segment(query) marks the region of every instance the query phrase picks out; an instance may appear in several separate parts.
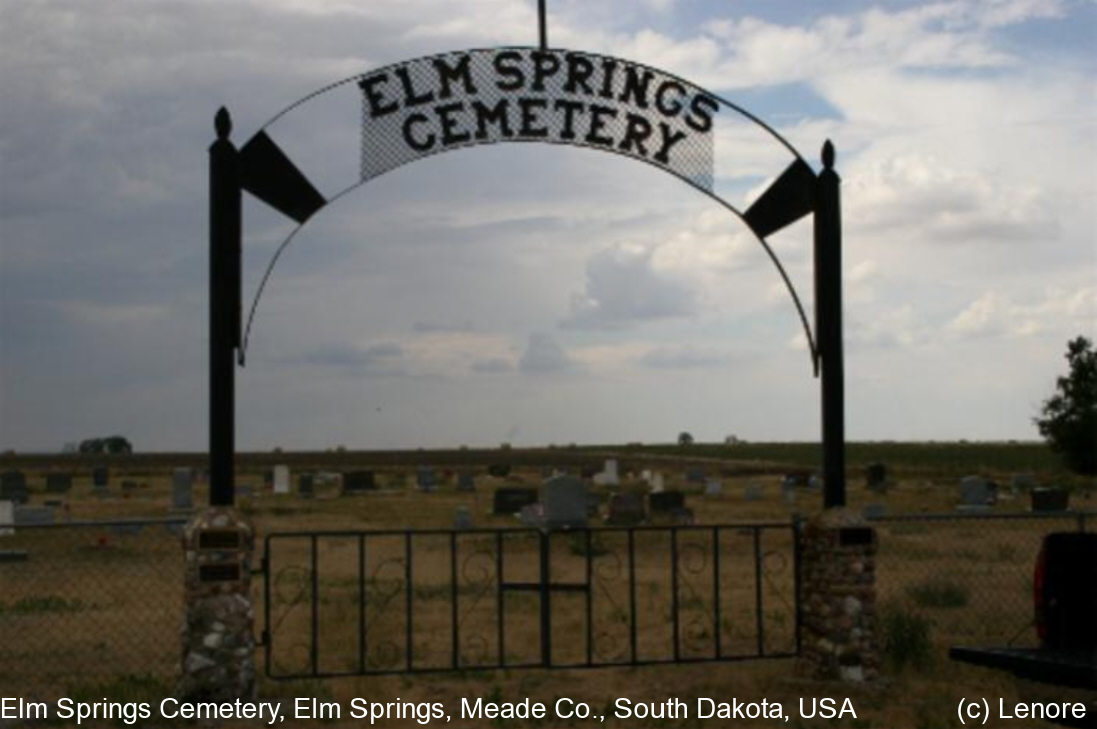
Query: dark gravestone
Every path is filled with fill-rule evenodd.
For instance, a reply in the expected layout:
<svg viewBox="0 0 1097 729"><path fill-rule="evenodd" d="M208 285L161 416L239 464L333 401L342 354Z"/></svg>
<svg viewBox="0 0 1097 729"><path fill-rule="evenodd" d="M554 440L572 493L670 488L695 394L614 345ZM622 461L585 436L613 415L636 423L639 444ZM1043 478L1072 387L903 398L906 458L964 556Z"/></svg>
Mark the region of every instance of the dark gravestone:
<svg viewBox="0 0 1097 729"><path fill-rule="evenodd" d="M438 485L437 477L433 469L429 467L423 466L417 469L417 486L419 490L426 492L435 491Z"/></svg>
<svg viewBox="0 0 1097 729"><path fill-rule="evenodd" d="M93 486L100 489L105 488L109 485L109 468L105 466L96 466L92 472L92 480Z"/></svg>
<svg viewBox="0 0 1097 729"><path fill-rule="evenodd" d="M670 513L678 509L684 508L685 500L685 493L676 491L662 491L648 494L648 499L649 507L652 513Z"/></svg>
<svg viewBox="0 0 1097 729"><path fill-rule="evenodd" d="M66 493L72 489L72 474L68 473L51 473L46 475L46 490L50 493Z"/></svg>
<svg viewBox="0 0 1097 729"><path fill-rule="evenodd" d="M542 485L540 491L540 502L544 507L544 524L550 528L577 528L586 526L588 517L588 492L586 483L580 479L567 475L559 475L548 479Z"/></svg>
<svg viewBox="0 0 1097 729"><path fill-rule="evenodd" d="M475 478L473 473L469 472L460 472L457 477L457 491L464 492L475 492Z"/></svg>
<svg viewBox="0 0 1097 729"><path fill-rule="evenodd" d="M493 515L509 515L519 512L523 507L537 502L538 496L537 489L521 487L498 488L493 495Z"/></svg>
<svg viewBox="0 0 1097 729"><path fill-rule="evenodd" d="M887 470L885 464L877 462L868 465L865 470L866 484L866 488L875 492L881 492L886 491Z"/></svg>
<svg viewBox="0 0 1097 729"><path fill-rule="evenodd" d="M510 464L492 464L487 467L488 474L497 478L504 478L510 474L511 468Z"/></svg>
<svg viewBox="0 0 1097 729"><path fill-rule="evenodd" d="M47 525L55 523L54 509L47 507L40 507L22 506L14 509L14 523L17 525Z"/></svg>
<svg viewBox="0 0 1097 729"><path fill-rule="evenodd" d="M342 479L342 491L344 494L349 493L357 493L376 489L376 485L374 472L370 470L354 471L344 473Z"/></svg>
<svg viewBox="0 0 1097 729"><path fill-rule="evenodd" d="M298 481L298 493L301 498L311 498L315 495L314 482L314 476L311 474L300 474Z"/></svg>
<svg viewBox="0 0 1097 729"><path fill-rule="evenodd" d="M609 502L606 523L617 526L634 526L643 522L646 516L644 506L643 495L635 492L626 492L613 495Z"/></svg>
<svg viewBox="0 0 1097 729"><path fill-rule="evenodd" d="M9 501L19 504L28 502L28 493L25 474L20 471L12 470L0 473L0 500Z"/></svg>
<svg viewBox="0 0 1097 729"><path fill-rule="evenodd" d="M1032 511L1045 512L1051 512L1066 511L1069 506L1069 492L1063 489L1045 488L1036 488L1031 491L1031 505Z"/></svg>

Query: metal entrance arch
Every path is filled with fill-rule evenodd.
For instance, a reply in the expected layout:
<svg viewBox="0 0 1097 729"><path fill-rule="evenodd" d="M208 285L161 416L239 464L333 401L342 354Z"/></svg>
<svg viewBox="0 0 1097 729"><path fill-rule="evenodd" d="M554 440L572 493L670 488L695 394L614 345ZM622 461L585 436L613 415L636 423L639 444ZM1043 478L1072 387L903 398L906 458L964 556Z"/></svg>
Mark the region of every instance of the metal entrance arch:
<svg viewBox="0 0 1097 729"><path fill-rule="evenodd" d="M844 506L844 377L841 312L841 237L839 185L831 142L823 144L821 172L817 175L788 142L758 118L729 101L670 73L619 58L560 49L506 47L457 51L397 63L331 84L297 101L271 119L239 151L229 139L232 123L224 107L215 116L217 139L210 149L210 505L231 505L234 500L234 354L242 366L256 305L279 255L308 220L326 204L378 176L410 162L456 148L502 142L537 142L573 145L617 153L663 169L722 205L746 223L779 271L801 319L816 375L821 376L824 506ZM345 119L322 135L327 146L337 142L340 135L358 155L340 155L342 179L325 195L310 181L317 163L307 153L296 155L314 164L295 164L276 140L279 126L316 104L332 104L358 116L354 125ZM265 272L244 327L241 291L241 190L246 190L299 223L279 248ZM715 152L722 122L736 123L732 135L752 135L751 144L776 146L788 161L764 174L777 179L745 211L716 190L724 175ZM765 238L809 213L814 213L815 336L793 286Z"/></svg>

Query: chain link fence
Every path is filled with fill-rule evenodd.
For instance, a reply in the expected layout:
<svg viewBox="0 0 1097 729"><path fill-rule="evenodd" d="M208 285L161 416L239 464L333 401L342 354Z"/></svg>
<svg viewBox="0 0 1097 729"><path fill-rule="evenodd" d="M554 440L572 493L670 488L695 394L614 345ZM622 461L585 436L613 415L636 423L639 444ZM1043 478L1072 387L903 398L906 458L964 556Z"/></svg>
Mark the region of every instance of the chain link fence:
<svg viewBox="0 0 1097 729"><path fill-rule="evenodd" d="M878 531L879 547L876 566L879 638L886 655L899 664L920 661L930 655L939 655L951 645L992 645L1035 646L1033 579L1035 564L1044 536L1050 532L1092 529L1097 522L1097 513L1063 512L1049 513L905 515L883 516L871 520Z"/></svg>
<svg viewBox="0 0 1097 729"><path fill-rule="evenodd" d="M17 690L24 698L47 699L98 691L134 682L162 687L170 693L179 666L183 591L183 555L179 539L184 520L92 522L0 527L0 685Z"/></svg>

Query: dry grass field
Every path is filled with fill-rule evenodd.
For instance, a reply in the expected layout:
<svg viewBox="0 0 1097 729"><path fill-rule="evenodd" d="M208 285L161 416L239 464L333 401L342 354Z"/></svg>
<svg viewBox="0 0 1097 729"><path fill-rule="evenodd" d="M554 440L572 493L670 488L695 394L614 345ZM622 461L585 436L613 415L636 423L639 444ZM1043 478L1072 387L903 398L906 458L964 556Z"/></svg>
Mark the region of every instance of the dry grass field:
<svg viewBox="0 0 1097 729"><path fill-rule="evenodd" d="M352 532L317 538L313 577L311 539L273 536L269 606L260 575L253 580L258 635L270 613L272 674L324 674L368 670L439 669L435 672L342 678L260 681L263 699L317 698L340 703L344 715L327 726L369 725L348 715L352 699L445 703L458 726L583 726L591 719L461 721L455 714L462 698L553 703L559 696L585 702L618 726L764 726L771 720L696 719L694 698L782 702L791 726L957 727L956 703L963 695L1014 702L1024 698L1010 676L949 662L948 645L1031 641L1031 565L1044 532L1079 527L1076 518L878 522L878 629L888 663L886 678L872 686L817 684L796 676L794 658L585 669L479 668L502 659L507 664L536 663L540 656L539 595L512 591L500 601L496 582L536 582L539 550L535 532L479 532L519 527L515 518L490 515L492 493L497 486L540 483L540 468L522 468L507 479L478 476L476 493L459 493L450 479L432 494L397 485L398 467L381 468L377 492L341 498L335 485L319 485L314 499L269 493L260 470L241 471L237 481L253 488L238 504L261 536L305 531ZM781 496L779 469L750 468L741 476L729 464L720 496L705 496L677 470L665 468L669 486L684 489L698 527L679 530L672 548L669 532L635 532L630 584L627 530L599 531L592 536L557 534L551 540L552 580L572 584L585 582L589 547L591 593L553 592L551 614L553 663L630 661L630 633L635 613L636 657L645 661L672 660L675 650L670 601L679 600L679 657L709 658L718 639L722 656L756 654L760 617L765 653L795 651L791 527L760 530L761 582L756 582L753 531L736 528L713 530L714 525L785 524L820 511L821 495L801 490L793 502ZM28 561L0 564L0 694L45 698L71 696L94 700L154 700L170 693L178 645L183 566L177 532L168 524L24 529L0 539L2 550L27 550ZM75 522L169 517L170 470L142 465L112 472L112 498L94 497L88 473L78 473L61 514ZM952 514L959 498L953 469L935 474L920 467L898 470L888 495L870 493L851 474L848 503L853 510L881 502L890 514ZM690 719L613 719L613 703L619 696L646 703L679 697L691 707ZM858 717L799 719L797 702L820 697L851 698ZM357 531L450 529L458 506L472 513L474 530L462 534L357 536ZM27 470L33 504L45 500L41 468ZM1027 497L999 502L994 514L1027 513ZM1093 508L1084 483L1073 495L1072 508ZM679 552L677 590L672 586L671 548ZM746 500L747 484L762 485L763 499ZM984 473L1008 484L1009 472L984 469ZM376 725L419 726L412 717ZM137 483L126 495L117 490L123 479ZM503 544L505 563L497 574L498 545ZM255 658L262 673L267 656L262 647ZM621 488L642 488L636 477ZM719 591L719 620L712 608Z"/></svg>

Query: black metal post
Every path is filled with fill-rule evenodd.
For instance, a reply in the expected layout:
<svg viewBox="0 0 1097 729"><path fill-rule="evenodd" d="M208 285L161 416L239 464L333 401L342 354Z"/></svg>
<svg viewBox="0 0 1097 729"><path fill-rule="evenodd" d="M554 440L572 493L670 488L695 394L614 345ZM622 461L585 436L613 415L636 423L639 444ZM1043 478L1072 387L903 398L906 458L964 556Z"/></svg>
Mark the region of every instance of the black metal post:
<svg viewBox="0 0 1097 729"><path fill-rule="evenodd" d="M547 25L546 4L547 0L538 0L539 27L540 49L543 51L547 50L548 46L547 39Z"/></svg>
<svg viewBox="0 0 1097 729"><path fill-rule="evenodd" d="M840 179L834 168L834 147L828 139L822 149L823 170L819 173L816 183L814 221L814 246L817 348L821 362L821 372L824 508L845 506L844 373L842 322L842 271L840 201L839 193Z"/></svg>
<svg viewBox="0 0 1097 729"><path fill-rule="evenodd" d="M210 294L209 323L210 350L209 369L209 479L210 487L209 502L211 506L230 506L234 504L234 352L239 333L239 261L241 242L241 190L237 149L228 138L232 128L231 117L223 106L215 116L216 140L209 149L210 173L210 267L209 272Z"/></svg>

